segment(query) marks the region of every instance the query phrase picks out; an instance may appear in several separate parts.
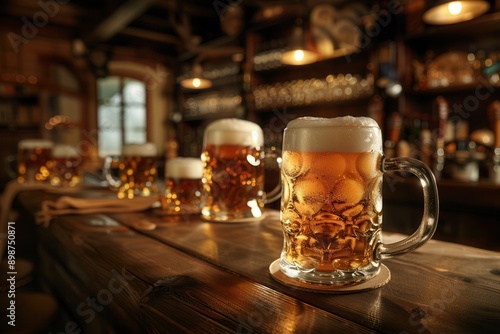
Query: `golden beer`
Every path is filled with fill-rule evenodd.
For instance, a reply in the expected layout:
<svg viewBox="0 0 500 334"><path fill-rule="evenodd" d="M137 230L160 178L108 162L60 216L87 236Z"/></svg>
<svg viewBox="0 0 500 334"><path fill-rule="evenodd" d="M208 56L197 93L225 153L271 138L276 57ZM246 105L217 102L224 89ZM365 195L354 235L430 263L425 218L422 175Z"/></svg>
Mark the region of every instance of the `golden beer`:
<svg viewBox="0 0 500 334"><path fill-rule="evenodd" d="M241 221L250 220L261 217L265 194L264 189L263 136L262 129L256 124L248 121L236 119L224 119L211 123L205 131L204 142L204 150L201 157L204 164L203 184L206 195L206 201L202 211L202 217L207 220L224 221Z"/></svg>
<svg viewBox="0 0 500 334"><path fill-rule="evenodd" d="M52 167L52 156L53 144L51 141L39 139L27 139L19 142L18 147L18 174L17 179L19 183L43 183L49 181L50 171Z"/></svg>
<svg viewBox="0 0 500 334"><path fill-rule="evenodd" d="M104 176L110 186L118 191L118 198L126 198L131 199L137 196L149 196L157 191L157 149L155 143L147 143L143 144L127 144L122 147L122 156L118 158L118 181L112 176L111 167L115 160L111 157L106 158L103 170Z"/></svg>
<svg viewBox="0 0 500 334"><path fill-rule="evenodd" d="M234 216L251 216L251 210L260 210L264 205L262 201L264 174L264 166L262 163L256 166L248 162L247 158L252 157L251 159L259 160L261 152L256 148L237 145L207 145L203 157L205 164L204 180L205 180L205 188L209 194L205 206L215 213L230 213ZM249 199L253 199L253 205L249 203Z"/></svg>
<svg viewBox="0 0 500 334"><path fill-rule="evenodd" d="M381 213L381 186L382 174L379 170L381 156L380 152L306 152L284 151L282 169L283 187L281 220L286 240L282 260L305 271L314 269L317 273L324 272L333 272L337 270L355 271L370 266L373 261L374 246L378 244L382 219Z"/></svg>
<svg viewBox="0 0 500 334"><path fill-rule="evenodd" d="M202 188L203 164L200 159L192 158L174 158L167 161L166 165L165 180L166 189L165 190L165 195L160 198L163 209L169 213L190 214L199 213L202 205Z"/></svg>
<svg viewBox="0 0 500 334"><path fill-rule="evenodd" d="M370 279L383 271L382 282L386 283L390 277L388 269L381 264L381 260L407 253L421 246L431 238L437 226L439 207L437 188L434 175L424 163L415 159L403 157L385 158L382 154L382 135L378 124L371 118L346 116L331 119L308 117L297 118L288 123L283 136L281 222L284 234L284 245L278 262L281 273L290 278L303 282L330 285L350 285L360 283ZM384 173L394 171L411 173L418 177L422 186L424 200L423 217L417 231L405 239L389 244L382 243L382 182Z"/></svg>
<svg viewBox="0 0 500 334"><path fill-rule="evenodd" d="M50 181L52 185L69 186L74 186L82 182L83 178L83 160L74 147L63 145L56 145L53 150L53 165L52 165Z"/></svg>

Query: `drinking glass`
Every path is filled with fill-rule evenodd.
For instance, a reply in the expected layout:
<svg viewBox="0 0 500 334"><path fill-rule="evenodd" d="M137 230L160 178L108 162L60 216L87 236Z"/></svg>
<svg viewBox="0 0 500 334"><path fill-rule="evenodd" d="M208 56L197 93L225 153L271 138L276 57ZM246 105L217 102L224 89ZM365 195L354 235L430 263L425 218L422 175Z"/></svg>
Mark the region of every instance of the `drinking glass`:
<svg viewBox="0 0 500 334"><path fill-rule="evenodd" d="M259 125L250 121L232 118L227 118L215 121L208 125L204 133L202 160L204 165L204 172L202 181L205 195L205 203L202 209L202 218L212 221L235 222L251 221L261 219L263 215L263 209L264 205L280 198L280 184L267 194L264 190L264 178L265 166L264 161L266 157L276 159L279 163L280 159L278 152L264 148L263 132Z"/></svg>
<svg viewBox="0 0 500 334"><path fill-rule="evenodd" d="M168 213L179 214L193 214L200 213L201 207L203 202L202 191L203 162L198 158L179 157L170 159L166 162L165 179L165 194L161 198L162 209Z"/></svg>
<svg viewBox="0 0 500 334"><path fill-rule="evenodd" d="M26 139L20 141L18 144L17 161L17 181L22 184L45 183L49 182L50 171L52 168L52 153L54 145L52 141L41 139Z"/></svg>
<svg viewBox="0 0 500 334"><path fill-rule="evenodd" d="M118 192L118 198L133 198L136 196L149 196L157 192L157 146L153 143L146 143L142 144L125 144L122 148L122 155L119 157L106 157L104 164L103 171L104 176L109 186ZM118 164L118 178L114 177L111 168L113 164Z"/></svg>
<svg viewBox="0 0 500 334"><path fill-rule="evenodd" d="M64 186L75 186L81 183L83 179L83 163L82 158L75 147L67 145L63 145L55 145L53 149L52 160L53 165L51 170L50 181L51 185Z"/></svg>
<svg viewBox="0 0 500 334"><path fill-rule="evenodd" d="M438 195L434 175L424 163L412 158L384 158L382 148L382 134L377 124L372 118L347 116L331 119L307 117L299 118L289 122L284 132L282 154L282 170L281 223L284 234L284 245L279 261L280 271L289 278L304 282L331 285L345 285L359 283L370 279L379 274L382 260L412 251L430 239L437 227L438 215ZM382 183L385 172L410 172L418 177L423 188L424 206L423 218L417 231L403 240L389 244L382 242Z"/></svg>

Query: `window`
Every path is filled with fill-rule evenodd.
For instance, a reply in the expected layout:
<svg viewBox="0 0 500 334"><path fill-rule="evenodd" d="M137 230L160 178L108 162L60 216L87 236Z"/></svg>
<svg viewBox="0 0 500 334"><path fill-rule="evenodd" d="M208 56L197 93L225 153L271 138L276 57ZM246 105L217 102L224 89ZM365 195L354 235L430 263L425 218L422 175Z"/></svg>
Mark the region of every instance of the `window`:
<svg viewBox="0 0 500 334"><path fill-rule="evenodd" d="M99 154L102 157L109 155L119 155L123 144L136 143L144 143L147 141L146 132L146 92L144 82L133 78L117 76L110 76L98 80L98 121L99 138L98 142Z"/></svg>

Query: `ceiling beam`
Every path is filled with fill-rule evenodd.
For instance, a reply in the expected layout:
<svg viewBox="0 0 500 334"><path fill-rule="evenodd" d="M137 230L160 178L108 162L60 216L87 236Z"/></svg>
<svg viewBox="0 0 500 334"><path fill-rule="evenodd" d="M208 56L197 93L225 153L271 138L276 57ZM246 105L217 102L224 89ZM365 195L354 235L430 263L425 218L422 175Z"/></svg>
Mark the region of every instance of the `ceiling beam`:
<svg viewBox="0 0 500 334"><path fill-rule="evenodd" d="M131 27L127 27L121 31L121 34L133 37L136 37L162 43L171 44L176 46L180 46L181 42L178 37L171 35L167 34L139 28Z"/></svg>
<svg viewBox="0 0 500 334"><path fill-rule="evenodd" d="M94 29L84 36L83 39L88 45L97 43L106 42L120 32L145 12L158 1L156 0L127 0L96 25Z"/></svg>

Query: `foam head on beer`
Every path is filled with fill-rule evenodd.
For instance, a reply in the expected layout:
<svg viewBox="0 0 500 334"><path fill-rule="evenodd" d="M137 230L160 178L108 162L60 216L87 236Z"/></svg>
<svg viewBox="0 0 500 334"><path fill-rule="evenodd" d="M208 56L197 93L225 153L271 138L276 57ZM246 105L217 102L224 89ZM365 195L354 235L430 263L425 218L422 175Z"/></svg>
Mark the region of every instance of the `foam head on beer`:
<svg viewBox="0 0 500 334"><path fill-rule="evenodd" d="M187 158L180 157L171 159L166 162L166 177L176 179L201 179L203 175L203 163L201 159L193 158Z"/></svg>
<svg viewBox="0 0 500 334"><path fill-rule="evenodd" d="M75 147L68 145L55 145L53 149L52 156L55 158L75 158L79 156L77 149Z"/></svg>
<svg viewBox="0 0 500 334"><path fill-rule="evenodd" d="M283 150L287 150L309 152L382 152L382 138L381 131L376 121L368 117L363 117L343 116L345 117L329 118L305 117L298 118L293 120L288 123L285 133L294 134L290 136L285 136L283 144Z"/></svg>
<svg viewBox="0 0 500 334"><path fill-rule="evenodd" d="M38 139L24 139L26 140L22 140L18 143L18 147L22 149L52 149L54 145L52 141L48 140Z"/></svg>
<svg viewBox="0 0 500 334"><path fill-rule="evenodd" d="M131 157L135 156L140 157L156 157L158 152L157 153L157 148L155 144L153 143L146 143L142 144L125 144L122 149L122 155L124 156Z"/></svg>
<svg viewBox="0 0 500 334"><path fill-rule="evenodd" d="M205 144L216 145L237 145L257 147L263 146L264 141L262 129L255 123L245 120L230 118L215 121L208 125L205 131L205 136L204 140Z"/></svg>

